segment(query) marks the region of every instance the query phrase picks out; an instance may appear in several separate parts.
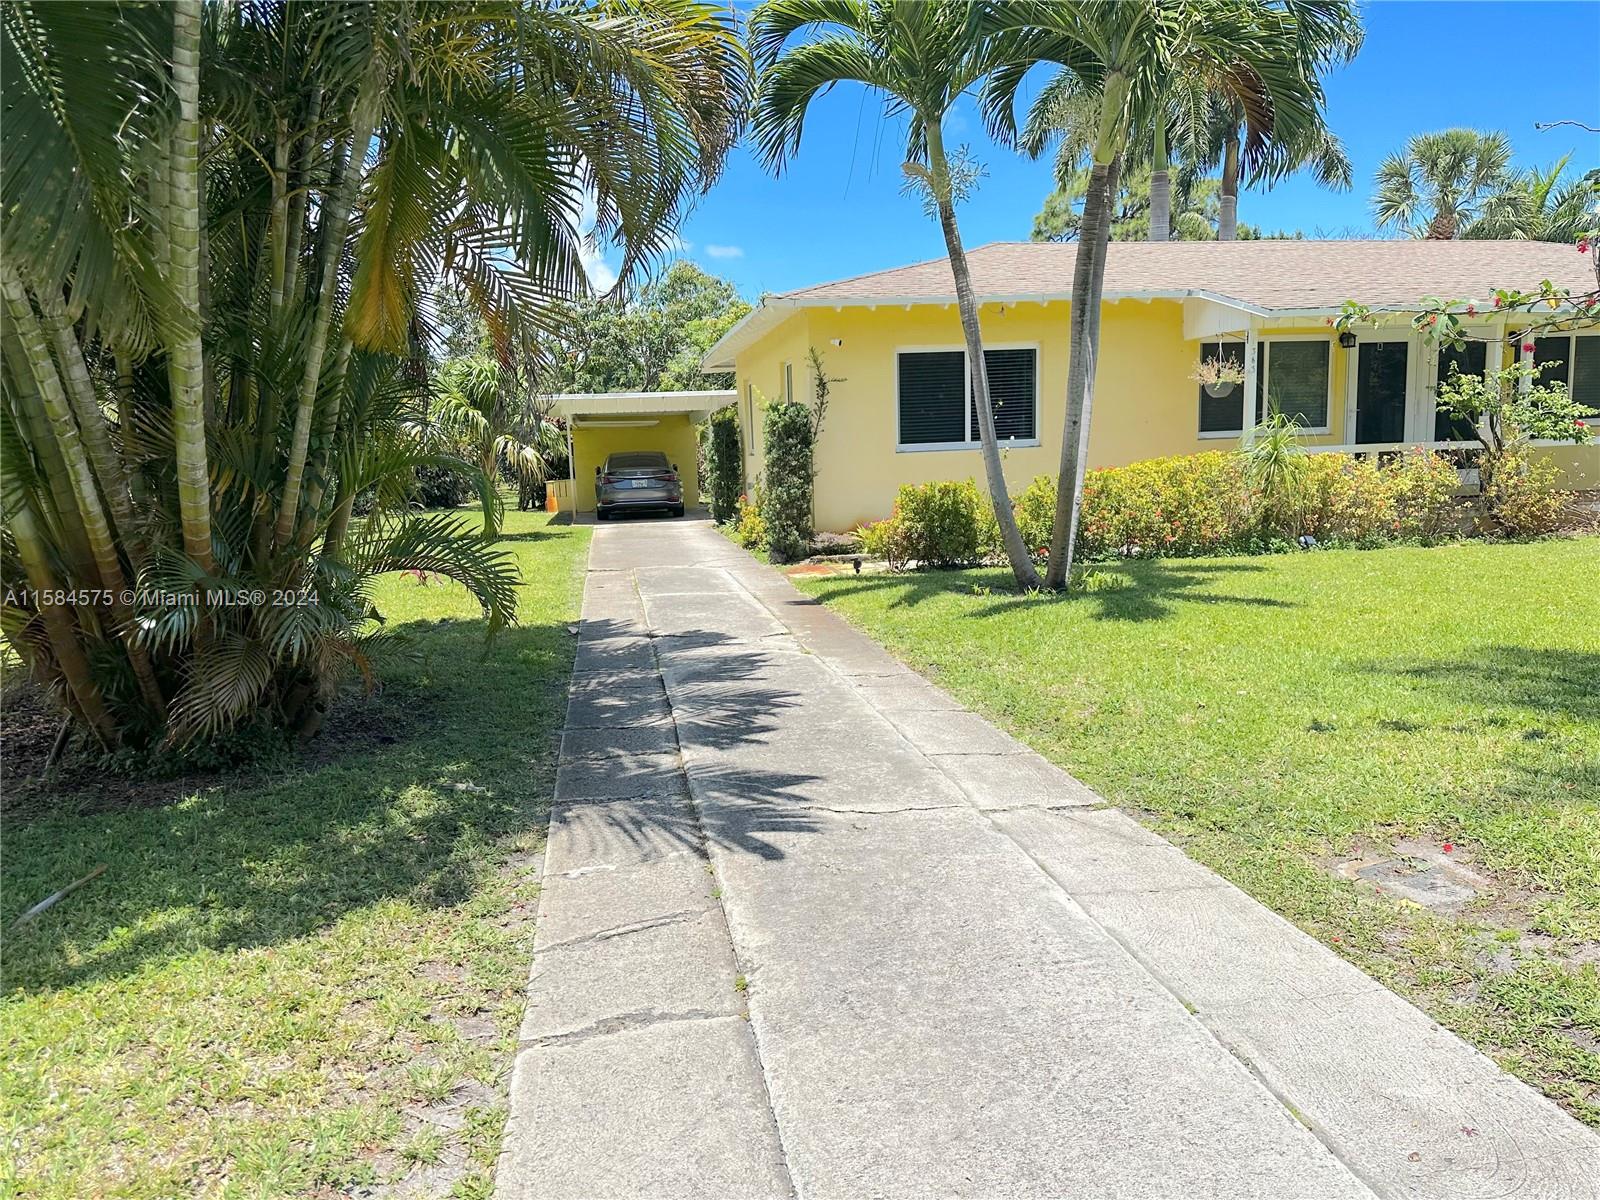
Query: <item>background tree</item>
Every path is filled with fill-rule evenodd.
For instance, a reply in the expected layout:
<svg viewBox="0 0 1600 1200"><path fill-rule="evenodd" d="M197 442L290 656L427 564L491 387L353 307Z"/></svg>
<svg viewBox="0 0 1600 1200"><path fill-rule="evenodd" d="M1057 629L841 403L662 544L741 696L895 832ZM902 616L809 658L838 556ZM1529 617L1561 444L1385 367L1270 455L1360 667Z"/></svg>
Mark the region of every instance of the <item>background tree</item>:
<svg viewBox="0 0 1600 1200"><path fill-rule="evenodd" d="M1173 180L1169 236L1168 240L1200 241L1217 240L1220 217L1219 182L1215 179L1195 177L1186 170L1177 171ZM1074 241L1080 236L1082 209L1089 182L1089 172L1081 167L1050 193L1034 220L1030 238L1035 241ZM1150 241L1151 203L1150 174L1146 167L1119 174L1117 191L1110 219L1110 241ZM1262 236L1255 227L1246 225L1237 231L1241 241Z"/></svg>
<svg viewBox="0 0 1600 1200"><path fill-rule="evenodd" d="M1459 237L1478 222L1491 229L1517 220L1518 200L1510 167L1512 148L1505 135L1460 128L1412 136L1403 151L1386 157L1376 173L1373 209L1379 228L1397 228L1417 238L1447 240Z"/></svg>
<svg viewBox="0 0 1600 1200"><path fill-rule="evenodd" d="M575 304L563 329L540 339L539 351L546 362L541 374L541 389L548 393L575 392L697 390L732 387L732 373L704 374L699 364L714 343L751 309L730 281L709 274L691 262L679 259L632 297L594 297Z"/></svg>
<svg viewBox="0 0 1600 1200"><path fill-rule="evenodd" d="M1096 105L1090 170L1072 289L1067 402L1055 524L1044 583L1063 588L1069 577L1081 499L1099 339L1099 322L1112 199L1130 135L1168 111L1167 83L1178 73L1212 79L1216 90L1234 98L1245 115L1245 161L1263 161L1273 138L1289 141L1322 124L1322 86L1299 52L1297 20L1290 11L1264 2L1120 0L1014 0L986 5L984 25L1002 34L984 97L984 108L998 135L1015 136L1015 93L1033 66L1053 62L1078 77L1078 91Z"/></svg>
<svg viewBox="0 0 1600 1200"><path fill-rule="evenodd" d="M540 484L546 481L548 464L564 454L564 434L538 400L528 371L481 356L448 360L439 373L434 423L446 442L490 481L505 475L529 484ZM499 513L492 504L484 512L484 536L493 537L498 531Z"/></svg>
<svg viewBox="0 0 1600 1200"><path fill-rule="evenodd" d="M1006 555L1019 587L1037 587L1039 577L1017 527L1002 469L989 392L976 297L956 217L959 181L944 143L943 121L958 98L980 83L992 70L991 42L977 27L978 6L963 0L762 0L750 18L751 41L761 72L753 126L759 154L776 171L798 150L809 105L815 97L841 83L859 83L884 94L889 112L908 116L905 173L920 182L939 223L948 253L966 348L987 484ZM790 43L803 33L807 40Z"/></svg>
<svg viewBox="0 0 1600 1200"><path fill-rule="evenodd" d="M1567 155L1547 169L1530 168L1513 176L1508 185L1506 204L1495 206L1497 210L1472 222L1462 233L1464 238L1521 239L1556 242L1574 242L1600 221L1600 167L1575 177L1567 171L1571 156Z"/></svg>
<svg viewBox="0 0 1600 1200"><path fill-rule="evenodd" d="M586 288L576 215L590 197L598 239L621 246L625 281L666 249L689 196L712 181L738 135L747 99L747 58L725 11L683 0L638 0L567 9L468 1L443 6L265 1L242 5L18 3L0 13L4 329L0 329L0 445L4 523L0 571L31 586L7 590L0 618L6 637L79 725L106 744L184 742L253 719L283 731L314 732L342 673L370 674L383 638L369 583L380 572L417 568L460 579L481 601L492 628L514 619L514 563L455 515L415 515L406 507L416 467L449 462L471 474L434 436L424 355L424 298L448 286L471 302L499 352L553 326ZM371 514L355 518L356 496L374 496ZM492 510L492 483L478 471L481 499Z"/></svg>

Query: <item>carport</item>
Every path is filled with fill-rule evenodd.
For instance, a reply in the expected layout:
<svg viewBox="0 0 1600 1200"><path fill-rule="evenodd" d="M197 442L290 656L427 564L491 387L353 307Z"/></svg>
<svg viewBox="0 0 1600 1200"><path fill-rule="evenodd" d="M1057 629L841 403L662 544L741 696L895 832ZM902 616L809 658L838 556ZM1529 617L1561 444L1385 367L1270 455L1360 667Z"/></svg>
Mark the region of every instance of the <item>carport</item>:
<svg viewBox="0 0 1600 1200"><path fill-rule="evenodd" d="M609 454L632 451L661 451L677 466L684 484L685 505L695 506L700 500L697 460L696 428L713 411L733 402L737 393L731 390L703 391L587 393L553 396L553 415L567 420L572 478L553 487L562 511L593 512L596 506L595 471Z"/></svg>

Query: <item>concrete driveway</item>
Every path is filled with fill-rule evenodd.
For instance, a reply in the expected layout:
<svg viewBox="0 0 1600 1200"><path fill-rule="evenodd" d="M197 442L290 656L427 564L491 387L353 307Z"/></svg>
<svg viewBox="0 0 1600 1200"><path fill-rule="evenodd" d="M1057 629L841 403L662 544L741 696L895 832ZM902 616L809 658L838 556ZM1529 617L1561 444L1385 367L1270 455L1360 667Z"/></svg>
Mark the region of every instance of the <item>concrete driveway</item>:
<svg viewBox="0 0 1600 1200"><path fill-rule="evenodd" d="M909 670L701 521L608 523L594 535L547 857L535 955L497 1187L500 1197L964 1196L1141 1198L1600 1197L1600 1138L1393 994Z"/></svg>

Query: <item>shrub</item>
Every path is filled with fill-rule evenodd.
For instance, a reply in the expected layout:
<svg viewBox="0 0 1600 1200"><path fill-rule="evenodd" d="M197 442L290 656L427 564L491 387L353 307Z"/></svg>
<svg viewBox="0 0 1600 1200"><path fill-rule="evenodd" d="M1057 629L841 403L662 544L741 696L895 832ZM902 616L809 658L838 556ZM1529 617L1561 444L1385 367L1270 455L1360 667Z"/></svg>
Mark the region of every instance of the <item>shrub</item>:
<svg viewBox="0 0 1600 1200"><path fill-rule="evenodd" d="M737 416L732 405L712 413L701 434L702 469L713 519L721 525L735 518L742 485L743 458Z"/></svg>
<svg viewBox="0 0 1600 1200"><path fill-rule="evenodd" d="M1483 494L1489 520L1498 531L1510 537L1535 537L1553 532L1559 527L1566 504L1565 496L1556 488L1558 470L1553 462L1531 458L1524 446L1503 450L1486 464L1486 479Z"/></svg>
<svg viewBox="0 0 1600 1200"><path fill-rule="evenodd" d="M1459 487L1459 476L1455 467L1448 459L1431 451L1418 448L1398 457L1382 469L1393 496L1395 531L1401 536L1432 541L1458 533L1458 506L1455 495Z"/></svg>
<svg viewBox="0 0 1600 1200"><path fill-rule="evenodd" d="M470 479L455 469L442 466L419 466L415 472L416 482L414 503L424 509L454 508L464 503L475 495L476 490Z"/></svg>
<svg viewBox="0 0 1600 1200"><path fill-rule="evenodd" d="M1303 530L1322 542L1370 545L1394 534L1396 522L1393 491L1380 468L1370 460L1339 454L1309 455L1302 481L1304 494L1302 514Z"/></svg>
<svg viewBox="0 0 1600 1200"><path fill-rule="evenodd" d="M739 495L736 499L736 517L732 536L736 542L747 549L756 550L765 550L767 543L767 529L761 513L760 493L758 488L756 500L752 503L745 495Z"/></svg>
<svg viewBox="0 0 1600 1200"><path fill-rule="evenodd" d="M1023 541L1034 555L1042 558L1047 556L1054 526L1057 497L1057 482L1055 476L1039 475L1033 479L1014 501L1014 512Z"/></svg>
<svg viewBox="0 0 1600 1200"><path fill-rule="evenodd" d="M984 518L994 521L988 503L971 480L902 486L898 493L893 520L898 523L903 556L925 566L946 567L973 564L982 560L984 549Z"/></svg>
<svg viewBox="0 0 1600 1200"><path fill-rule="evenodd" d="M782 563L806 557L812 539L812 493L814 428L810 409L798 403L779 400L766 405L764 430L765 470L760 508L766 531L766 544L773 558Z"/></svg>
<svg viewBox="0 0 1600 1200"><path fill-rule="evenodd" d="M906 563L904 529L896 516L862 525L856 531L864 553L871 558L884 560L894 570L902 569Z"/></svg>
<svg viewBox="0 0 1600 1200"><path fill-rule="evenodd" d="M1154 555L1195 555L1248 547L1251 540L1252 517L1244 462L1238 454L1211 452L1197 455L1171 457L1089 472L1086 476L1078 540L1079 556L1088 558L1119 554Z"/></svg>

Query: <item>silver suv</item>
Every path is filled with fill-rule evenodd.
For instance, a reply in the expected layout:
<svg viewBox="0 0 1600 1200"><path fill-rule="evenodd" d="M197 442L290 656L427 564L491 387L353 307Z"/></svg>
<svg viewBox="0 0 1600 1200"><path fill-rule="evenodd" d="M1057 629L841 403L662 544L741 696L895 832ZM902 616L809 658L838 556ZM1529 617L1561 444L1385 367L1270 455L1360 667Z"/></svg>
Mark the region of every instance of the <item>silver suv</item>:
<svg viewBox="0 0 1600 1200"><path fill-rule="evenodd" d="M605 520L622 510L663 510L680 518L684 513L683 487L676 464L671 464L665 454L658 452L627 452L610 454L602 466L596 466L597 519Z"/></svg>

